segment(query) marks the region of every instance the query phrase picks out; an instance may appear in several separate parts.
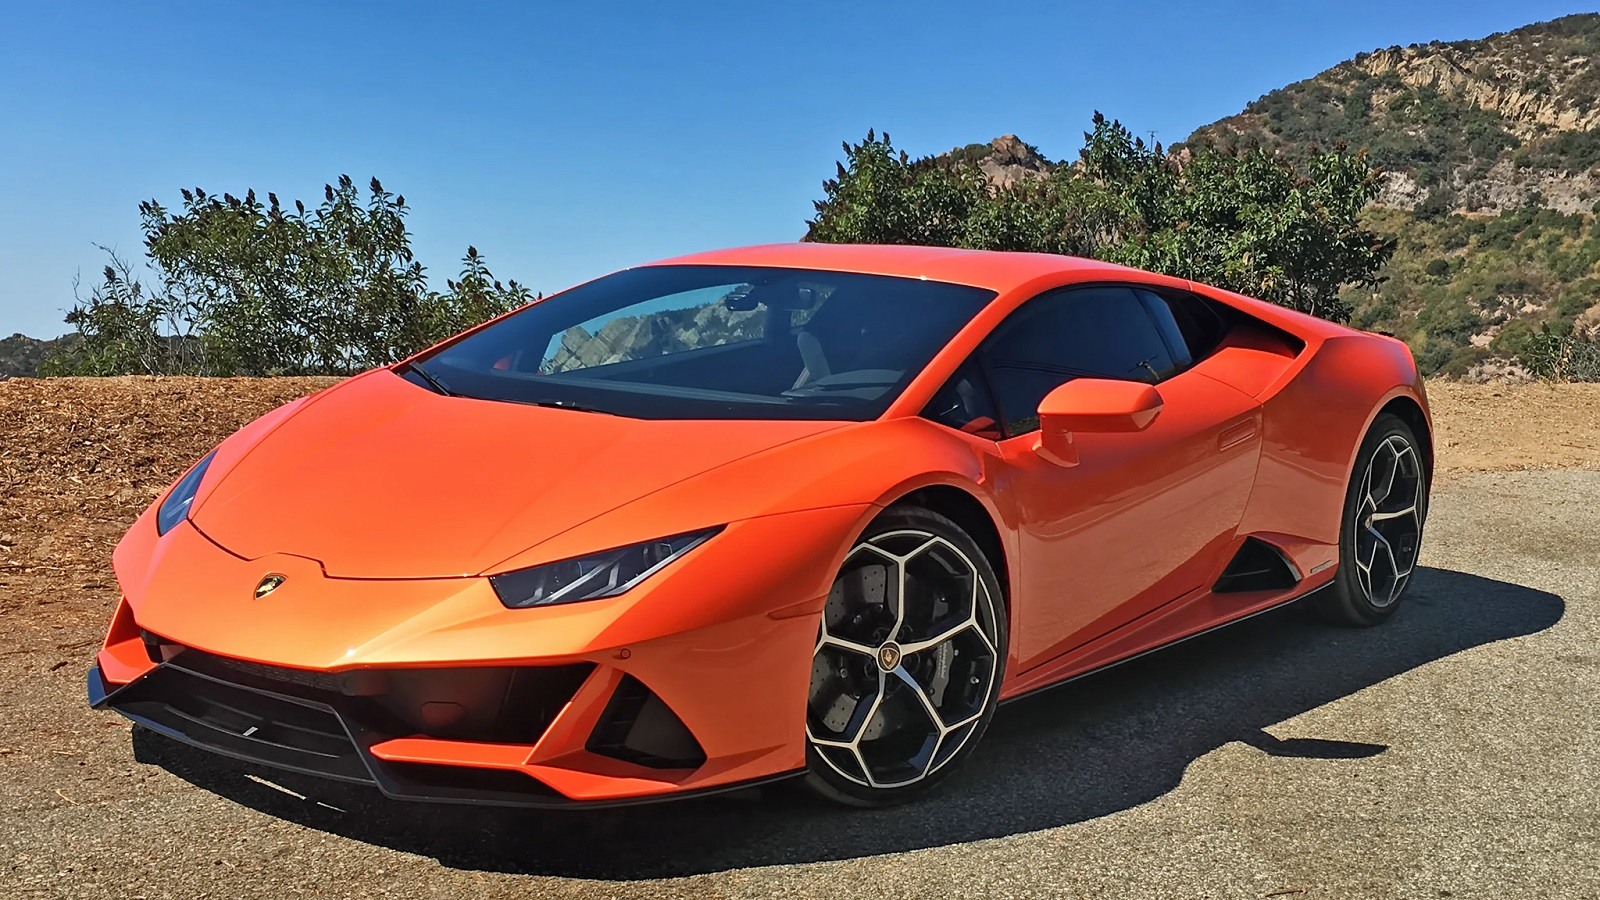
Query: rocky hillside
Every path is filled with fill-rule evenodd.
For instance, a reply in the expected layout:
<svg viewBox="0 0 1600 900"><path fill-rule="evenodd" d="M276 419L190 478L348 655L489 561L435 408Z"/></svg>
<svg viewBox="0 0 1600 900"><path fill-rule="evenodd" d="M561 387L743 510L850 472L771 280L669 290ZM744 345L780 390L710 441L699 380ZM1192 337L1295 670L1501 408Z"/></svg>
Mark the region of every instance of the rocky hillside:
<svg viewBox="0 0 1600 900"><path fill-rule="evenodd" d="M1396 47L1364 53L1308 79L1268 93L1239 113L1199 129L1173 152L1208 143L1227 149L1262 148L1297 160L1338 145L1365 150L1385 174L1385 190L1366 215L1368 226L1396 238L1396 250L1377 287L1346 290L1355 325L1405 337L1426 373L1469 378L1525 377L1527 361L1560 376L1600 380L1600 231L1595 214L1600 195L1600 13L1561 18L1477 40ZM955 149L940 158L979 167L996 187L1011 188L1058 166L1014 134Z"/></svg>
<svg viewBox="0 0 1600 900"><path fill-rule="evenodd" d="M1600 41L1600 13L1566 17L1478 40L1395 47L1361 54L1313 77L1267 94L1240 113L1198 130L1189 141L1260 144L1294 155L1310 146L1340 142L1368 149L1373 159L1390 173L1385 205L1411 209L1427 204L1442 210L1496 213L1530 202L1564 212L1590 212L1600 192Z"/></svg>
<svg viewBox="0 0 1600 900"><path fill-rule="evenodd" d="M69 350L77 341L77 335L73 334L50 340L41 340L18 333L6 338L0 338L0 378L36 376L41 363L58 350Z"/></svg>
<svg viewBox="0 0 1600 900"><path fill-rule="evenodd" d="M1541 351L1534 336L1549 333L1591 343L1600 338L1600 234L1594 214L1600 197L1600 13L1571 16L1472 41L1394 47L1359 55L1304 81L1268 93L1240 113L1199 129L1186 143L1261 146L1292 157L1340 143L1367 150L1386 173L1385 191L1369 214L1371 225L1397 238L1397 250L1377 288L1347 293L1358 325L1406 337L1426 371L1469 377L1520 373L1519 359Z"/></svg>
<svg viewBox="0 0 1600 900"><path fill-rule="evenodd" d="M1057 164L1044 157L1037 148L1023 141L1014 134L1005 134L986 144L972 144L941 154L939 158L953 162L978 166L992 184L1002 189L1014 187L1028 179L1048 174Z"/></svg>

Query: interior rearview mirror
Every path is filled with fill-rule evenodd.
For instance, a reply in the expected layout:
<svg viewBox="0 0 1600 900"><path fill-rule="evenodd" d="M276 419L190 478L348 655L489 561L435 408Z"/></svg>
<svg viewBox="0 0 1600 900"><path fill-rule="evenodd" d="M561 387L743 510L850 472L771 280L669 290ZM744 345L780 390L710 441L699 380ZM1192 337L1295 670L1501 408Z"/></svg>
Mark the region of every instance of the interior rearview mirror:
<svg viewBox="0 0 1600 900"><path fill-rule="evenodd" d="M1041 402L1038 409L1040 429L1037 450L1042 457L1061 465L1076 465L1078 460L1074 433L1117 433L1136 432L1148 427L1161 411L1163 402L1157 388L1145 383L1105 379L1077 378L1055 388Z"/></svg>

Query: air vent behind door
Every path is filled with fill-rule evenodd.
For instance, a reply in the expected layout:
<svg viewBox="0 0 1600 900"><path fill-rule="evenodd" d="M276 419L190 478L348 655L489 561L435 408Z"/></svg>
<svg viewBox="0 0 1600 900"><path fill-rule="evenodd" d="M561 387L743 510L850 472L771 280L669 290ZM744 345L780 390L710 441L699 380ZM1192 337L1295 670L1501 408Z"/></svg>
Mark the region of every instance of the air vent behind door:
<svg viewBox="0 0 1600 900"><path fill-rule="evenodd" d="M1288 590L1296 585L1301 578L1282 552L1273 545L1253 537L1247 537L1212 589L1217 593Z"/></svg>

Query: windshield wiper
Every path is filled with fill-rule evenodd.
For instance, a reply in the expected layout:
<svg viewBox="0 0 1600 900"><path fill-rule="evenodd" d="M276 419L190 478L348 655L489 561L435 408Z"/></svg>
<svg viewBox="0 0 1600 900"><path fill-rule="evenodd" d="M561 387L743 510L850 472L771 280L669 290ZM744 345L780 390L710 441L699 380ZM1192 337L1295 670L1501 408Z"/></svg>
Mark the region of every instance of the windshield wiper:
<svg viewBox="0 0 1600 900"><path fill-rule="evenodd" d="M611 411L588 406L571 401L559 400L522 400L517 402L538 407L559 409L598 414L616 416L620 414Z"/></svg>
<svg viewBox="0 0 1600 900"><path fill-rule="evenodd" d="M441 395L449 397L454 395L437 377L426 371L419 363L407 363L407 369L416 374Z"/></svg>

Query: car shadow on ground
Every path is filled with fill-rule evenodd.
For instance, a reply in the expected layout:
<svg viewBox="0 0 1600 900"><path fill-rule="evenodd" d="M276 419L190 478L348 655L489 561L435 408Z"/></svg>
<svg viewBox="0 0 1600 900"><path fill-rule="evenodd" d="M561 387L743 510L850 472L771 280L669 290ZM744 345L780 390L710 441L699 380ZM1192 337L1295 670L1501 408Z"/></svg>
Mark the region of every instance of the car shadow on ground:
<svg viewBox="0 0 1600 900"><path fill-rule="evenodd" d="M781 787L661 805L592 811L515 811L396 803L370 791L247 766L136 729L135 756L242 805L352 839L436 858L446 867L618 880L688 875L735 868L861 857L1023 833L1102 817L1153 800L1176 787L1190 762L1229 742L1241 742L1274 755L1361 760L1385 753L1384 745L1346 741L1340 735L1280 740L1262 729L1464 649L1544 630L1561 619L1565 602L1553 594L1453 571L1421 568L1401 610L1380 629L1352 629L1323 625L1294 608L1283 609L1002 708L984 741L959 773L931 798L889 811L848 810ZM266 786L255 778L269 779L305 798Z"/></svg>

